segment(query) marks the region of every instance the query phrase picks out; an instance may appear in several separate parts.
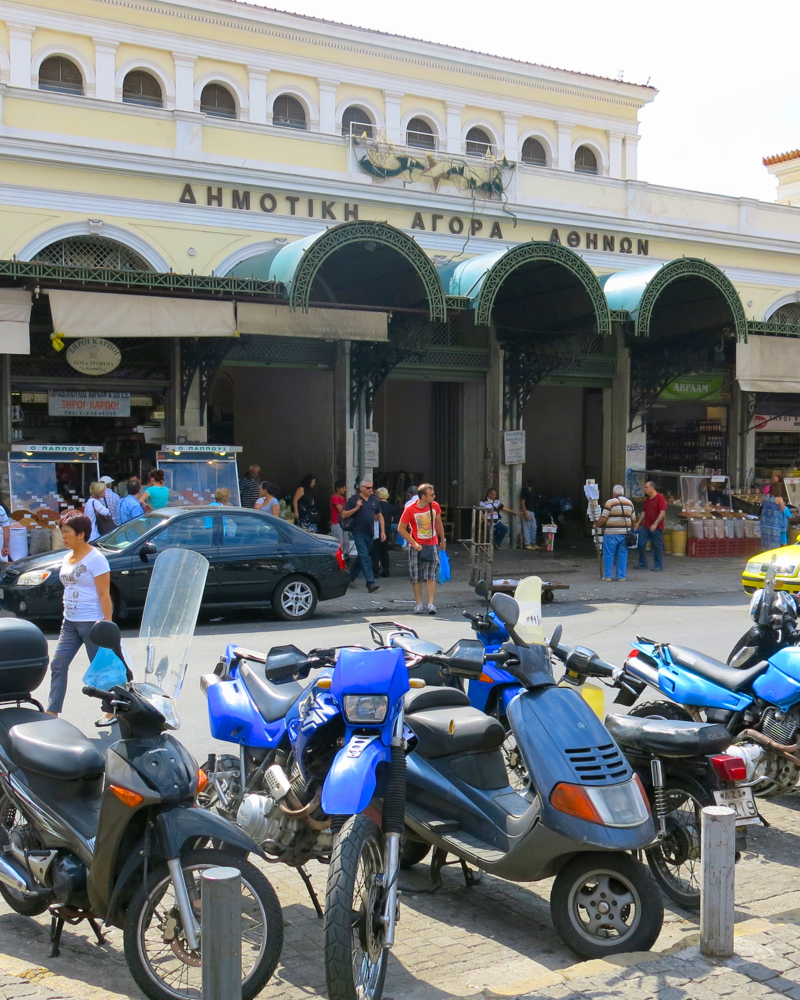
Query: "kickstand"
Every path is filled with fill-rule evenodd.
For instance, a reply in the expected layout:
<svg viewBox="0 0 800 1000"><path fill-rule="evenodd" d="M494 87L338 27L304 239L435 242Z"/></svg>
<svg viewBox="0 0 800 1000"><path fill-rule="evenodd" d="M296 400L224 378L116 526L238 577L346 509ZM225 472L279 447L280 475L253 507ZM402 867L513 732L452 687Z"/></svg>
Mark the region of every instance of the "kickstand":
<svg viewBox="0 0 800 1000"><path fill-rule="evenodd" d="M299 874L304 883L318 918L323 920L323 911L309 876L303 866L296 868Z"/></svg>
<svg viewBox="0 0 800 1000"><path fill-rule="evenodd" d="M475 885L480 883L482 879L482 870L473 871L469 868L466 862L462 859L460 863L465 882L466 888L471 888Z"/></svg>
<svg viewBox="0 0 800 1000"><path fill-rule="evenodd" d="M88 922L94 933L96 938L96 942L99 947L105 944L105 938L99 923L93 918L87 918Z"/></svg>
<svg viewBox="0 0 800 1000"><path fill-rule="evenodd" d="M60 956L60 942L65 921L62 917L53 915L51 919L50 938L51 945L50 958Z"/></svg>
<svg viewBox="0 0 800 1000"><path fill-rule="evenodd" d="M58 957L60 953L60 945L63 929L66 922L72 925L79 925L84 919L88 922L94 933L98 945L102 946L106 942L101 927L96 918L86 911L65 905L61 906L53 905L50 910L51 916L51 925L50 934L51 948L50 957Z"/></svg>

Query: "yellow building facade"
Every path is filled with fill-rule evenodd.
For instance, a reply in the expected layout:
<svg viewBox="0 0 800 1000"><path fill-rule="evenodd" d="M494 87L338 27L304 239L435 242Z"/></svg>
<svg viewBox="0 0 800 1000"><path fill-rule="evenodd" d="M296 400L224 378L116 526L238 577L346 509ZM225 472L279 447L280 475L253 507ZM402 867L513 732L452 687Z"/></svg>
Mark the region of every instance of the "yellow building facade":
<svg viewBox="0 0 800 1000"><path fill-rule="evenodd" d="M306 472L316 473L322 489L370 472L395 488L419 477L434 480L449 505L468 506L497 483L511 506L524 477L546 496L576 495L586 477L636 484L636 471L720 470L745 487L767 468L800 461L800 435L794 425L794 349L800 329L800 218L790 196L775 204L652 186L637 177L638 111L657 96L654 89L259 8L229 0L0 2L0 334L0 435L6 442L103 444L107 472L121 477L148 466L161 442L235 444L287 493ZM117 364L94 373L73 365L92 339L110 343ZM82 417L81 400L128 397L117 417ZM19 337L22 293L30 295L29 338ZM524 459L505 450L519 446L518 430L526 431Z"/></svg>

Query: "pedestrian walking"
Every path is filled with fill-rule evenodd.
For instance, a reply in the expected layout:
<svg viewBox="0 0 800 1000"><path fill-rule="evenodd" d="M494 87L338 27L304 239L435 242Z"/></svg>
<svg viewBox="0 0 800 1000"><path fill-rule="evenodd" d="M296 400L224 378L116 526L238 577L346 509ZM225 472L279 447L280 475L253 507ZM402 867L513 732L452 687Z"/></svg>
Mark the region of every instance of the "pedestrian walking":
<svg viewBox="0 0 800 1000"><path fill-rule="evenodd" d="M88 543L93 526L88 516L76 511L65 515L61 523L61 532L67 552L61 564L60 578L63 588L63 619L56 649L51 661L51 682L48 709L49 714L57 715L62 711L67 686L68 668L83 645L91 662L99 648L88 639L91 628L99 619L111 620L113 607L110 592L110 569L108 561L99 550Z"/></svg>
<svg viewBox="0 0 800 1000"><path fill-rule="evenodd" d="M665 497L658 492L654 482L647 481L644 488L645 497L643 510L636 523L636 529L638 537L638 560L637 569L648 569L646 552L647 541L651 543L654 564L653 571L662 571L664 546L663 535L664 524L666 516L667 504Z"/></svg>
<svg viewBox="0 0 800 1000"><path fill-rule="evenodd" d="M536 543L538 528L534 510L535 502L535 495L533 491L534 482L527 478L526 483L520 494L520 509L522 520L524 547L529 550L536 550L540 547Z"/></svg>
<svg viewBox="0 0 800 1000"><path fill-rule="evenodd" d="M259 497L254 504L255 508L275 516L280 516L280 504L276 496L278 488L275 484L269 481L262 481L259 488Z"/></svg>
<svg viewBox="0 0 800 1000"><path fill-rule="evenodd" d="M439 551L447 549L441 515L441 508L435 501L435 492L432 484L421 484L418 489L418 498L415 504L406 506L401 514L397 530L409 545L409 573L415 600L414 614L435 614L437 610L434 603L436 580L439 568ZM426 583L427 597L427 606L423 606L422 582Z"/></svg>
<svg viewBox="0 0 800 1000"><path fill-rule="evenodd" d="M301 481L293 496L292 506L296 524L310 532L317 533L319 529L320 516L313 492L317 480L313 474L308 474Z"/></svg>
<svg viewBox="0 0 800 1000"><path fill-rule="evenodd" d="M614 570L616 565L616 581L621 582L627 578L628 534L632 532L634 511L633 504L624 494L624 488L620 485L614 485L611 497L604 505L603 512L596 523L597 527L603 527L603 579L607 582L614 580Z"/></svg>
<svg viewBox="0 0 800 1000"><path fill-rule="evenodd" d="M384 533L383 538L374 538L373 543L372 556L373 570L376 577L388 578L391 574L390 556L391 536L391 528L395 515L393 506L388 502L389 492L384 486L374 490L375 495L379 501L383 517Z"/></svg>
<svg viewBox="0 0 800 1000"><path fill-rule="evenodd" d="M163 508L167 506L169 498L169 489L164 485L165 477L164 470L156 469L149 473L147 484L146 488L139 498L140 502L145 510L155 510Z"/></svg>
<svg viewBox="0 0 800 1000"><path fill-rule="evenodd" d="M479 506L488 512L486 516L489 521L493 523L493 542L495 547L500 547L509 530L502 520L501 514L504 510L516 515L520 516L521 512L506 506L499 500L498 490L489 489L484 500L479 502Z"/></svg>
<svg viewBox="0 0 800 1000"><path fill-rule="evenodd" d="M345 551L344 534L340 521L341 512L347 500L346 493L346 481L339 479L334 483L334 492L330 499L329 508L331 527L331 534L337 538Z"/></svg>
<svg viewBox="0 0 800 1000"><path fill-rule="evenodd" d="M792 515L788 504L782 496L776 496L775 499L782 518L781 525L782 525L781 536L781 545L784 546L788 545L788 529L790 520Z"/></svg>
<svg viewBox="0 0 800 1000"><path fill-rule="evenodd" d="M141 484L138 479L130 479L127 484L127 495L121 499L118 511L118 523L121 525L135 518L144 514L144 510L139 500L139 494L141 490Z"/></svg>
<svg viewBox="0 0 800 1000"><path fill-rule="evenodd" d="M788 527L784 512L782 492L783 488L781 482L773 482L769 488L769 492L763 499L760 516L761 536L761 547L764 552L781 546L783 533Z"/></svg>
<svg viewBox="0 0 800 1000"><path fill-rule="evenodd" d="M84 507L84 512L89 520L91 527L88 541L91 542L102 536L109 534L116 527L110 510L105 504L103 497L107 486L101 482L90 483L90 496Z"/></svg>
<svg viewBox="0 0 800 1000"><path fill-rule="evenodd" d="M4 506L0 505L0 525L3 537L1 555L3 560L10 560L10 532L11 522L7 511Z"/></svg>
<svg viewBox="0 0 800 1000"><path fill-rule="evenodd" d="M363 571L369 593L375 592L380 587L375 581L371 554L376 519L379 525L379 539L385 539L385 528L379 500L374 494L372 480L366 480L360 484L358 492L348 499L341 511L340 522L349 521L348 530L351 534L357 551L357 557L350 570L351 586L354 586L359 573Z"/></svg>
<svg viewBox="0 0 800 1000"><path fill-rule="evenodd" d="M254 508L260 495L260 489L262 484L260 480L260 466L256 464L248 466L246 475L239 480L240 496L241 506L244 507Z"/></svg>
<svg viewBox="0 0 800 1000"><path fill-rule="evenodd" d="M110 510L115 526L120 524L118 512L119 506L121 502L121 497L113 490L114 479L109 476L102 476L99 481L106 486L102 499L105 505Z"/></svg>

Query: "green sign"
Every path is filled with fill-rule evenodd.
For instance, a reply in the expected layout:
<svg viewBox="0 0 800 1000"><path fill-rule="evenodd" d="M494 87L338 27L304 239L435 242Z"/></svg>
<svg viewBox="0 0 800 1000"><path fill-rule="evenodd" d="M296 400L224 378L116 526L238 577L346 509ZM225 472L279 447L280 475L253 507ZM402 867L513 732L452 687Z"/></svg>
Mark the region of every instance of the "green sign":
<svg viewBox="0 0 800 1000"><path fill-rule="evenodd" d="M713 403L723 401L727 394L723 392L724 376L722 372L694 374L689 374L669 383L660 395L659 400L697 400L709 403Z"/></svg>

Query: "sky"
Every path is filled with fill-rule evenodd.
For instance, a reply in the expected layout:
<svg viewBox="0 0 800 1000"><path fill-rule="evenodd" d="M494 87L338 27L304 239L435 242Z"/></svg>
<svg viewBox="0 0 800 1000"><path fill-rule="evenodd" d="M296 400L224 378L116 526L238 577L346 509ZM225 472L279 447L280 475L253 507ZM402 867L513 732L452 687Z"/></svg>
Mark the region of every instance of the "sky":
<svg viewBox="0 0 800 1000"><path fill-rule="evenodd" d="M639 178L655 184L774 201L776 182L761 163L762 157L800 147L800 76L796 54L800 14L799 0L731 0L725 4L716 0L638 0L506 0L502 2L407 2L379 3L374 0L255 0L259 5L537 63L616 78L621 70L626 82L649 83L660 92L640 113Z"/></svg>

